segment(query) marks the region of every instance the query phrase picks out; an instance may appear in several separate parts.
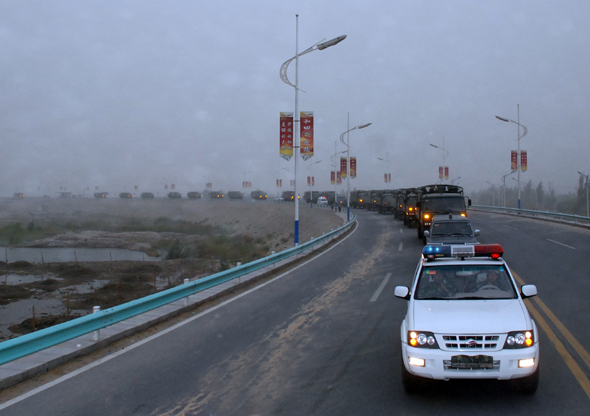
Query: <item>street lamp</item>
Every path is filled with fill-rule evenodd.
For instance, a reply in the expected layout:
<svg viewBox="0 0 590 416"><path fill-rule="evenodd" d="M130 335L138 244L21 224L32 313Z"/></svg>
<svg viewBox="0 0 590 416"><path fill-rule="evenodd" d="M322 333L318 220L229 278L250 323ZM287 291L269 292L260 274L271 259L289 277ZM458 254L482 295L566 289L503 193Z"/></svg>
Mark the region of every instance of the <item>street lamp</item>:
<svg viewBox="0 0 590 416"><path fill-rule="evenodd" d="M519 105L517 105L517 121L513 121L513 120L497 116L494 116L498 119L504 122L511 122L517 124L517 140L518 144L517 157L517 166L518 180L517 178L518 186L518 209L521 209L520 173L521 169L521 160L520 143L520 139L524 137L527 133L527 128L523 125L519 123ZM520 135L520 127L524 128L523 129L523 133L524 134Z"/></svg>
<svg viewBox="0 0 590 416"><path fill-rule="evenodd" d="M511 172L507 174L502 176L503 186L503 206L505 209L506 205L506 188L505 181L506 177L514 173L514 171L511 171Z"/></svg>
<svg viewBox="0 0 590 416"><path fill-rule="evenodd" d="M446 152L447 157L449 152L444 148L444 137L443 139L443 143L442 147L440 147L431 143L430 142L430 146L443 150L443 163L442 167L443 171L441 180L440 182L442 183L444 178L445 166L445 154Z"/></svg>
<svg viewBox="0 0 590 416"><path fill-rule="evenodd" d="M343 153L347 152L345 151L337 152L337 141L335 141L335 151L334 155L329 157L333 163L334 171L334 201L333 206L334 210L336 208L337 196L338 175L337 175L339 168L340 170L340 166L337 162L337 155ZM332 160L332 156L335 159Z"/></svg>
<svg viewBox="0 0 590 416"><path fill-rule="evenodd" d="M451 184L454 184L454 181L461 179L461 177L457 177L457 178L451 180Z"/></svg>
<svg viewBox="0 0 590 416"><path fill-rule="evenodd" d="M589 190L590 182L589 184L590 178L590 176L578 171L578 173L586 178L586 182L585 185L587 193L587 217L590 217L589 198Z"/></svg>
<svg viewBox="0 0 590 416"><path fill-rule="evenodd" d="M298 64L299 56L309 53L315 50L323 50L340 42L346 38L346 35L340 36L329 41L321 43L319 42L300 53L298 51L298 15L296 15L296 53L294 57L283 63L280 69L280 77L283 82L295 88L295 108L293 121L294 123L293 133L294 137L294 155L295 160L294 165L295 193L295 213L294 236L294 244L296 247L299 243L299 205L298 190L297 169L300 150L300 145L299 128L300 118L298 106ZM287 77L287 70L289 65L294 59L296 65L295 74L295 84L292 84Z"/></svg>
<svg viewBox="0 0 590 416"><path fill-rule="evenodd" d="M492 201L493 199L492 206L496 207L495 206L495 186L497 185L491 182L487 181L485 182L492 185Z"/></svg>
<svg viewBox="0 0 590 416"><path fill-rule="evenodd" d="M350 192L349 188L350 168L350 163L349 140L349 132L356 129L362 129L368 127L373 123L367 123L365 124L356 126L346 131L340 135L340 141L347 146L347 151L346 149L347 157L347 214L347 221L350 221ZM347 135L347 139L345 143L344 139L344 135Z"/></svg>
<svg viewBox="0 0 590 416"><path fill-rule="evenodd" d="M390 174L390 165L389 156L389 152L387 151L385 159L378 157L377 158L378 160L383 161L387 163L387 171L385 178L384 178L386 183L390 183L391 182L387 179L390 177L386 175L391 175Z"/></svg>

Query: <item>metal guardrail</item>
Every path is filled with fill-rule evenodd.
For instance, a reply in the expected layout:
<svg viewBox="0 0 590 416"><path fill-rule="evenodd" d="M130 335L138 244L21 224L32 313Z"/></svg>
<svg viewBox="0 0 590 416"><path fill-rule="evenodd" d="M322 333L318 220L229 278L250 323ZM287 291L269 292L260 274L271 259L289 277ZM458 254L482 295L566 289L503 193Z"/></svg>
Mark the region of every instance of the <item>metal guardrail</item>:
<svg viewBox="0 0 590 416"><path fill-rule="evenodd" d="M117 306L103 310L63 323L9 340L0 343L0 365L64 342L82 335L90 333L175 301L180 300L194 294L237 278L301 253L338 236L347 231L356 222L356 215L351 221L328 233L292 248L237 267L142 298Z"/></svg>
<svg viewBox="0 0 590 416"><path fill-rule="evenodd" d="M564 223L586 226L590 226L590 217L575 215L550 212L513 208L509 208L489 206L472 205L470 209L490 211L514 215L521 215L536 218L541 218L547 220L551 220Z"/></svg>

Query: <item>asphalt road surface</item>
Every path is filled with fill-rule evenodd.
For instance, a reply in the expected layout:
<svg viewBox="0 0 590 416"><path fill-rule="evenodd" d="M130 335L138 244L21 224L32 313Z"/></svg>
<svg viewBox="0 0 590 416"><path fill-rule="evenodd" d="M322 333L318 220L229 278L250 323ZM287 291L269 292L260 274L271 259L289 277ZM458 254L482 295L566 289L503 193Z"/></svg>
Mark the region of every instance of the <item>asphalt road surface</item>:
<svg viewBox="0 0 590 416"><path fill-rule="evenodd" d="M590 231L551 223L495 214L470 212L471 223L482 232L478 239L483 243L500 243L504 248L506 261L521 281L537 285L539 296L527 301L540 330L541 356L540 387L535 395L526 396L515 391L509 382L469 381L430 382L422 393L407 395L401 386L399 328L407 303L393 295L395 285L409 285L423 246L414 229L409 229L392 217L355 209L360 225L347 239L315 259L259 287L192 318L180 325L55 382L7 407L0 407L0 415L261 415L351 415L414 414L495 415L500 413L546 415L586 415L590 413L590 354L590 281L587 270L590 265Z"/></svg>

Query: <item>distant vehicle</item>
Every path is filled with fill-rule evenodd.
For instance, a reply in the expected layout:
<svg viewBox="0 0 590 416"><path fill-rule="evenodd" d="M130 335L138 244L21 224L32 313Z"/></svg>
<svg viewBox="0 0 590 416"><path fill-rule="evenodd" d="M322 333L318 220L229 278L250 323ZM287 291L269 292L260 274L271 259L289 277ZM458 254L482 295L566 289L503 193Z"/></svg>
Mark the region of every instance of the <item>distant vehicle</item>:
<svg viewBox="0 0 590 416"><path fill-rule="evenodd" d="M350 192L350 203L351 207L365 209L367 206L367 193L366 191L358 190L359 191L354 191Z"/></svg>
<svg viewBox="0 0 590 416"><path fill-rule="evenodd" d="M480 233L480 229L473 230L469 220L465 217L450 214L448 215L437 215L433 217L429 230L424 230L424 236L423 240L425 244L479 244L476 238Z"/></svg>
<svg viewBox="0 0 590 416"><path fill-rule="evenodd" d="M239 191L229 191L227 195L230 200L242 200L244 196L244 193Z"/></svg>
<svg viewBox="0 0 590 416"><path fill-rule="evenodd" d="M377 212L380 214L394 213L394 209L396 208L396 199L394 191L388 190L384 190L376 194L376 200L375 204Z"/></svg>
<svg viewBox="0 0 590 416"><path fill-rule="evenodd" d="M283 191L282 193L282 197L284 201L294 202L295 200L295 192L293 191Z"/></svg>
<svg viewBox="0 0 590 416"><path fill-rule="evenodd" d="M210 191L209 196L212 199L223 199L224 197L224 195L222 191Z"/></svg>
<svg viewBox="0 0 590 416"><path fill-rule="evenodd" d="M466 217L467 216L466 209L467 211L466 203L462 187L456 185L442 184L435 184L416 188L417 198L416 205L417 211L417 237L423 239L423 231L429 229L432 217L441 214L455 214ZM467 198L467 206L471 205L471 200Z"/></svg>
<svg viewBox="0 0 590 416"><path fill-rule="evenodd" d="M94 193L94 197L98 199L103 198L107 198L108 196L108 192L96 192L98 193Z"/></svg>
<svg viewBox="0 0 590 416"><path fill-rule="evenodd" d="M326 197L322 196L317 198L317 206L319 207L326 206L327 208L328 204L328 199Z"/></svg>
<svg viewBox="0 0 590 416"><path fill-rule="evenodd" d="M132 194L127 192L124 192L119 194L120 198L126 199L127 198L133 198L133 195Z"/></svg>
<svg viewBox="0 0 590 416"><path fill-rule="evenodd" d="M145 192L140 195L142 199L152 199L154 198L154 194L150 192Z"/></svg>
<svg viewBox="0 0 590 416"><path fill-rule="evenodd" d="M14 197L17 198L24 198L24 194L22 193L14 193Z"/></svg>
<svg viewBox="0 0 590 416"><path fill-rule="evenodd" d="M178 199L182 198L181 194L178 192L170 192L167 194L168 198L173 199Z"/></svg>
<svg viewBox="0 0 590 416"><path fill-rule="evenodd" d="M254 200L265 200L268 198L268 194L265 193L259 190L257 190L251 192L251 198Z"/></svg>
<svg viewBox="0 0 590 416"><path fill-rule="evenodd" d="M200 192L196 191L192 191L187 193L187 197L190 199L198 199L202 198L202 194Z"/></svg>

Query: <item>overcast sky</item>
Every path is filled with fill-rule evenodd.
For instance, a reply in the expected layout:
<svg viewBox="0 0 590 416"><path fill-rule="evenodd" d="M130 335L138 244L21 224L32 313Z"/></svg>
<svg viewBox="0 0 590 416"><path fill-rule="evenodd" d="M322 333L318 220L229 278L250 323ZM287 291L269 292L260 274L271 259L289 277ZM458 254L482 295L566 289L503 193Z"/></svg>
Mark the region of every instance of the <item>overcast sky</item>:
<svg viewBox="0 0 590 416"><path fill-rule="evenodd" d="M351 182L351 188L368 189L411 187L438 182L438 168L445 152L429 145L446 146L450 178L470 192L496 184L510 171L510 150L517 150L517 124L501 122L494 115L517 120L517 104L528 133L519 143L528 153L528 169L520 178L565 193L575 191L580 171L590 175L590 80L590 1L434 1L430 0L300 1L281 0L57 1L0 0L0 197L17 193L55 196L61 187L76 194L98 190L112 193L149 191L165 195L164 185L174 183L179 191L203 190L207 181L217 190L242 190L243 180L269 193L277 192L276 179L282 179L284 191L293 177L294 162L279 158L279 112L294 111L296 93L278 77L281 64L295 55L296 17L299 13L299 51L323 40L348 35L339 45L300 57L299 68L299 110L315 113L315 157L299 164L299 181L307 191L305 176L315 176L315 190L330 189L330 156L346 148L337 140L347 127L372 122L371 127L350 132L350 154L358 159L358 177ZM295 62L289 68L289 80L295 81ZM384 172L391 172L392 184L383 183ZM517 185L508 177L507 186Z"/></svg>

